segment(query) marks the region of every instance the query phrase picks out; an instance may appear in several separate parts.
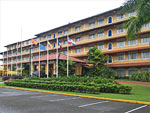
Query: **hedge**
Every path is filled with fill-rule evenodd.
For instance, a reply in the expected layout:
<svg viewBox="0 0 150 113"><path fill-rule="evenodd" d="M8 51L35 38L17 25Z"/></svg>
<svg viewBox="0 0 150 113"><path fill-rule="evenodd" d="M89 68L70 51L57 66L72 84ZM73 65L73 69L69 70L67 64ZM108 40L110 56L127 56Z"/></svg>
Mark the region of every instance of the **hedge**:
<svg viewBox="0 0 150 113"><path fill-rule="evenodd" d="M129 94L131 92L132 88L128 86L120 85L122 84L112 83L99 84L93 83L87 83L79 84L81 83L76 84L72 84L65 82L57 82L57 84L55 83L49 83L45 82L47 83L41 82L41 84L38 80L38 82L29 81L13 80L11 81L5 82L6 85L11 86L21 87L32 88L43 89L50 90L67 91L75 92L88 93L92 93L97 94L101 92L108 93L112 93Z"/></svg>
<svg viewBox="0 0 150 113"><path fill-rule="evenodd" d="M134 72L136 73L132 73L130 77L129 75L129 79L137 81L150 82L150 72Z"/></svg>

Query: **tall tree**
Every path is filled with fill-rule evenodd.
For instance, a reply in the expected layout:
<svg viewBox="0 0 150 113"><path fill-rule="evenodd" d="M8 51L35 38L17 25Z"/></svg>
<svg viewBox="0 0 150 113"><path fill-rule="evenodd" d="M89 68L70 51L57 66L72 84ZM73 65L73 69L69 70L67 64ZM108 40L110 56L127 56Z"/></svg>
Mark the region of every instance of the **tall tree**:
<svg viewBox="0 0 150 113"><path fill-rule="evenodd" d="M142 25L147 24L150 22L150 0L127 0L123 5L121 9L121 13L123 13L135 10L136 12L136 16L131 17L127 22L124 27L127 29L127 39L129 40L133 40L137 38L138 34L139 34L142 27Z"/></svg>

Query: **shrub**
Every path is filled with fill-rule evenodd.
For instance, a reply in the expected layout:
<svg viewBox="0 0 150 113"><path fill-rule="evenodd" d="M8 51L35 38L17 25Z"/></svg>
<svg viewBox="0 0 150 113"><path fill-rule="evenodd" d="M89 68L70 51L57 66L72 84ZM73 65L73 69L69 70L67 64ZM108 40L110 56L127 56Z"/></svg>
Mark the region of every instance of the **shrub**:
<svg viewBox="0 0 150 113"><path fill-rule="evenodd" d="M150 72L134 72L136 73L132 73L130 77L129 75L129 79L137 81L150 82Z"/></svg>
<svg viewBox="0 0 150 113"><path fill-rule="evenodd" d="M124 86L120 84L115 82L111 79L106 79L95 77L91 77L87 78L89 79L88 81L86 77L79 77L74 80L76 81L72 81L72 78L74 77L60 77L62 78L46 79L42 79L38 80L32 79L31 80L27 79L19 80L19 79L6 82L4 83L7 85L21 87L33 88L44 89L52 90L69 91L75 92L88 93L96 93L96 94L101 92L110 93L114 93L129 94L131 90L131 87L127 86ZM65 79L62 79L63 78Z"/></svg>

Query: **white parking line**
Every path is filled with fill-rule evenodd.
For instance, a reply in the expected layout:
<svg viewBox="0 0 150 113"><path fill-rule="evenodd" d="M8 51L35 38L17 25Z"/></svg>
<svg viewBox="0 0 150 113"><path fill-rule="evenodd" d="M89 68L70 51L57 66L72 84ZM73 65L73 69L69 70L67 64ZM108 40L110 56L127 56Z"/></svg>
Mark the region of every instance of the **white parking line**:
<svg viewBox="0 0 150 113"><path fill-rule="evenodd" d="M50 100L48 100L52 102L56 101L69 100L77 99L81 97L77 97L75 98L68 98L62 99Z"/></svg>
<svg viewBox="0 0 150 113"><path fill-rule="evenodd" d="M82 105L77 107L84 107L93 105L103 103L110 102L108 101L102 101L100 102L88 104Z"/></svg>
<svg viewBox="0 0 150 113"><path fill-rule="evenodd" d="M145 105L140 107L139 107L129 111L125 112L126 113L130 113L134 111L138 110L147 106L149 105Z"/></svg>

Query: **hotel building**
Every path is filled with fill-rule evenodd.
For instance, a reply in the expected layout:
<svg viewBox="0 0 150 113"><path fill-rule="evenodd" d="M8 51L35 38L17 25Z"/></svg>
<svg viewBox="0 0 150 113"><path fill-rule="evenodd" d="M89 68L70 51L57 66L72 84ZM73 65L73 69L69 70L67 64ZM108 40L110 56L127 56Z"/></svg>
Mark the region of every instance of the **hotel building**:
<svg viewBox="0 0 150 113"><path fill-rule="evenodd" d="M136 16L136 12L134 11L123 14L120 14L120 8L117 8L91 17L90 17L55 28L35 35L37 37L33 38L38 41L43 45L47 46L47 40L52 44L56 43L58 37L60 43L62 44L63 50L60 52L63 54L67 54L67 36L75 42L76 42L76 46L69 46L69 56L71 56L81 60L82 61L86 61L87 55L88 50L94 46L96 46L105 54L109 55L108 62L105 64L109 67L113 68L118 76L126 76L130 75L134 72L150 71L150 23L143 25L140 33L136 40L130 41L126 40L126 31L123 27L123 24L132 16ZM21 68L21 44L22 46L22 63L26 63L30 62L30 48L32 44L32 39L28 39L30 40L25 40L21 42L17 42L12 44L7 45L7 51L0 53L3 54L3 59L1 59L6 66L8 61L8 69L10 70L11 63L15 65L17 60L17 69ZM39 46L33 45L33 49L32 51L33 57L33 61L39 58ZM46 67L46 59L44 60L47 54L47 51L40 50L41 60ZM49 54L53 56L56 52L57 44L55 49L49 49ZM83 69L79 66L77 73L81 74ZM35 70L34 65L38 65L38 62L33 62L32 67L33 65L33 71ZM56 63L50 61L54 65Z"/></svg>

